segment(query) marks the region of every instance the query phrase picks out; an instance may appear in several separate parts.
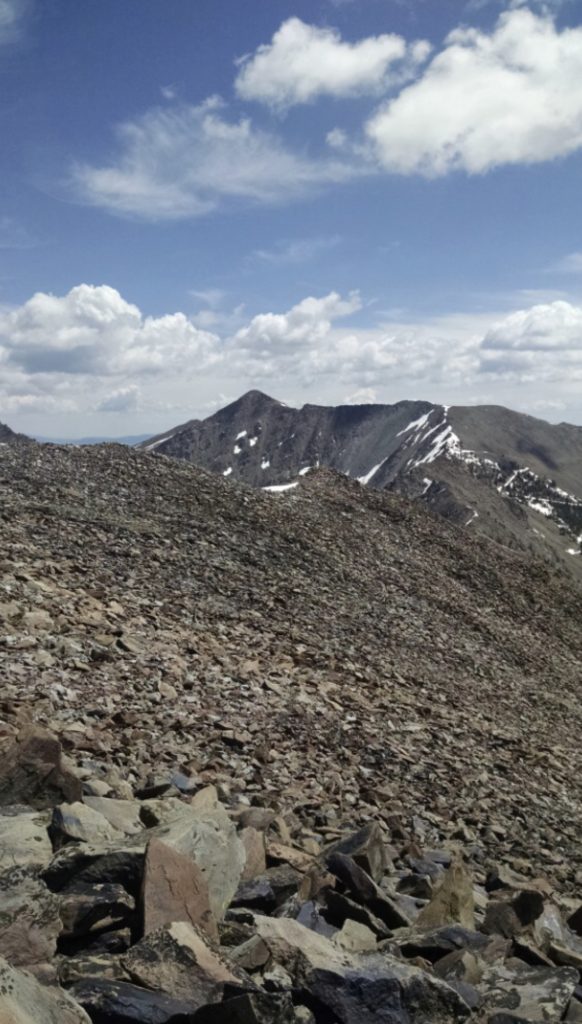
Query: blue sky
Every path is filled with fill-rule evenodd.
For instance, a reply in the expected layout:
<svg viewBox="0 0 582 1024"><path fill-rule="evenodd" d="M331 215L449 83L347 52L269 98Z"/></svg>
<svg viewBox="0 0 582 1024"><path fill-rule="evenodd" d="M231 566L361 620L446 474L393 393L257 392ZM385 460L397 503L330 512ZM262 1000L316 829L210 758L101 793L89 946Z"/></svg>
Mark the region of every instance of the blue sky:
<svg viewBox="0 0 582 1024"><path fill-rule="evenodd" d="M291 403L427 399L451 403L500 402L552 420L582 421L582 3L467 0L117 0L0 0L0 419L25 432L48 435L153 433L194 416L203 416L253 386Z"/></svg>

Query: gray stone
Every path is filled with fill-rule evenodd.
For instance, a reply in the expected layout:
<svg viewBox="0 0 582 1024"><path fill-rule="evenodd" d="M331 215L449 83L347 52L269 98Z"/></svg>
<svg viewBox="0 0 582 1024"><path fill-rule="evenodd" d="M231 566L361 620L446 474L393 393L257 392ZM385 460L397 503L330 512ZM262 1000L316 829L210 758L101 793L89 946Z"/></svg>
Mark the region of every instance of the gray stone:
<svg viewBox="0 0 582 1024"><path fill-rule="evenodd" d="M273 958L290 972L295 985L304 989L338 1019L345 1024L409 1024L411 1019L439 1022L460 1020L468 1016L470 1011L464 1000L447 984L417 968L407 965L387 954L350 954L341 950L326 938L305 928L297 922L286 918L273 919L255 915L256 931L271 951Z"/></svg>
<svg viewBox="0 0 582 1024"><path fill-rule="evenodd" d="M103 816L117 831L127 835L139 834L144 828L140 815L141 804L137 801L114 799L103 796L84 796L84 803L89 807Z"/></svg>
<svg viewBox="0 0 582 1024"><path fill-rule="evenodd" d="M70 991L72 996L80 1005L88 1010L90 1017L85 1015L82 1019L88 1022L115 1022L115 1024L191 1024L193 1019L190 1004L162 993L148 990L121 980L114 980L103 978L87 978L73 985ZM53 1024L65 1024L60 1019ZM21 1024L32 1024L29 1020Z"/></svg>
<svg viewBox="0 0 582 1024"><path fill-rule="evenodd" d="M389 859L386 848L386 844L380 826L375 822L371 822L358 831L335 843L325 851L324 855L327 863L332 854L343 854L353 859L376 883L381 880L389 865Z"/></svg>
<svg viewBox="0 0 582 1024"><path fill-rule="evenodd" d="M53 850L48 833L46 816L39 813L29 812L10 817L0 814L0 873L16 867L25 867L40 870L48 866L53 854Z"/></svg>
<svg viewBox="0 0 582 1024"><path fill-rule="evenodd" d="M226 985L231 989L248 987L241 972L227 963L202 934L187 923L177 922L151 933L135 945L122 957L122 964L128 975L135 983L163 992L188 1003L193 1011L209 1003L221 1001Z"/></svg>
<svg viewBox="0 0 582 1024"><path fill-rule="evenodd" d="M25 967L51 961L55 955L58 938L62 929L59 898L50 892L44 883L26 869L16 868L0 876L0 956L5 958L12 966Z"/></svg>
<svg viewBox="0 0 582 1024"><path fill-rule="evenodd" d="M478 986L483 998L484 1009L490 1013L489 1022L514 1021L526 1024L538 1022L558 1022L565 1012L578 981L578 972L570 967L555 968L531 967L512 961L506 964L487 967Z"/></svg>
<svg viewBox="0 0 582 1024"><path fill-rule="evenodd" d="M42 985L31 975L11 967L6 960L0 958L0 1021L4 1024L91 1024L90 1018L80 1006L63 990Z"/></svg>
<svg viewBox="0 0 582 1024"><path fill-rule="evenodd" d="M103 815L88 805L81 802L76 802L71 804L65 803L60 805L54 809L50 829L54 844L57 849L71 841L95 844L111 842L122 835Z"/></svg>
<svg viewBox="0 0 582 1024"><path fill-rule="evenodd" d="M216 920L221 920L237 889L245 863L245 851L234 826L222 805L212 811L198 812L186 806L182 812L165 825L159 826L153 834L175 850L191 858L201 870L208 887L210 906Z"/></svg>

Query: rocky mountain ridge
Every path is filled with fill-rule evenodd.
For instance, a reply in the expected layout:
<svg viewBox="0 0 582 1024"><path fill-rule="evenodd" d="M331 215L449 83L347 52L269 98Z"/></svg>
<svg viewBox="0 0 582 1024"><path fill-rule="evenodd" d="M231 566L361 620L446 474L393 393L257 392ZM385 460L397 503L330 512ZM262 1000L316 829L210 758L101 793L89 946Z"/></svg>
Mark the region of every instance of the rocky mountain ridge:
<svg viewBox="0 0 582 1024"><path fill-rule="evenodd" d="M401 402L391 406L378 405L290 408L255 390L203 421L192 421L140 445L144 450L190 461L235 481L239 480L261 488L291 487L311 468L324 465L374 488L397 491L422 502L438 514L498 541L568 565L577 576L582 579L582 428L565 424L555 425L496 406L446 407L423 402Z"/></svg>
<svg viewBox="0 0 582 1024"><path fill-rule="evenodd" d="M110 445L85 449L32 444L0 447L2 545L0 595L0 1018L14 1024L345 1024L518 1024L580 1019L582 760L575 738L582 724L580 590L569 575L430 516L421 505L320 468L281 494L264 493L180 462Z"/></svg>

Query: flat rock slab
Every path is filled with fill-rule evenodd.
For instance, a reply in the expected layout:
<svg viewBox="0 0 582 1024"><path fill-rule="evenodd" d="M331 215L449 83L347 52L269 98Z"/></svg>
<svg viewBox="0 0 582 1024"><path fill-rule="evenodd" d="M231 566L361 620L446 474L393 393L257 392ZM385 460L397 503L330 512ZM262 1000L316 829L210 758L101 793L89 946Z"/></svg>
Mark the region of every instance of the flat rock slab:
<svg viewBox="0 0 582 1024"><path fill-rule="evenodd" d="M79 801L71 804L63 803L54 809L50 828L52 837L57 847L65 844L71 841L87 843L94 843L109 842L121 837L121 833L99 812Z"/></svg>
<svg viewBox="0 0 582 1024"><path fill-rule="evenodd" d="M172 820L156 829L153 837L158 838L178 852L187 856L195 862L203 873L208 888L210 907L217 921L222 920L238 886L245 863L245 850L227 813L223 807L210 811L197 811L187 807Z"/></svg>
<svg viewBox="0 0 582 1024"><path fill-rule="evenodd" d="M11 967L6 960L0 958L0 1021L4 1024L91 1024L91 1019L76 1001L61 989L42 986L29 974Z"/></svg>
<svg viewBox="0 0 582 1024"><path fill-rule="evenodd" d="M115 829L127 835L139 834L145 828L140 816L140 803L136 801L109 798L104 796L84 796L84 802L88 807L102 815L111 825Z"/></svg>
<svg viewBox="0 0 582 1024"><path fill-rule="evenodd" d="M114 1024L192 1024L192 1014L189 1004L159 992L150 991L123 981L94 978L82 981L72 986L71 995L81 1006L86 1008L90 1016L83 1015L82 1021L116 1022ZM65 1024L65 1022L55 1019L54 1024Z"/></svg>
<svg viewBox="0 0 582 1024"><path fill-rule="evenodd" d="M183 922L177 922L167 927L153 932L138 943L122 958L123 967L134 982L157 990L187 1002L193 1011L207 1004L221 1001L226 986L236 989L252 987L242 972L226 962L217 950L212 948L205 937L190 925Z"/></svg>
<svg viewBox="0 0 582 1024"><path fill-rule="evenodd" d="M579 972L569 966L555 969L543 967L529 967L514 961L510 964L495 965L485 971L479 984L479 990L482 995L484 1007L491 1015L489 1019L502 1021L506 1024L515 1021L520 1023L556 1022L562 1019L578 982Z"/></svg>
<svg viewBox="0 0 582 1024"><path fill-rule="evenodd" d="M218 942L218 927L210 906L208 888L204 875L199 867L190 857L178 852L159 839L152 839L148 845L146 853L142 893L143 921L144 935L173 922L186 922L202 929L212 939Z"/></svg>
<svg viewBox="0 0 582 1024"><path fill-rule="evenodd" d="M39 870L45 868L49 863L53 854L52 846L47 830L47 822L43 815L32 812L10 816L0 815L0 872L18 867L26 867Z"/></svg>

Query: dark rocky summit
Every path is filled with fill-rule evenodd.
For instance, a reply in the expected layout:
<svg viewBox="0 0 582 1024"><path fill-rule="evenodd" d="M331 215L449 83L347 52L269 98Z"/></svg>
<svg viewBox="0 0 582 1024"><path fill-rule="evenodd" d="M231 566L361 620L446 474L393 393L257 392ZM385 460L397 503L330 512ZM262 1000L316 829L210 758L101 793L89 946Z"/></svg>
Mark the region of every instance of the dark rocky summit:
<svg viewBox="0 0 582 1024"><path fill-rule="evenodd" d="M28 442L29 439L25 437L26 436L15 432L4 423L0 422L0 445L13 444L20 444Z"/></svg>
<svg viewBox="0 0 582 1024"><path fill-rule="evenodd" d="M368 488L326 469L307 474L288 493L263 493L180 462L114 446L80 449L33 445L0 447L1 526L0 643L0 1020L4 1024L377 1024L516 1024L582 1020L582 914L582 777L577 736L582 724L580 588L568 573L457 528L397 494Z"/></svg>
<svg viewBox="0 0 582 1024"><path fill-rule="evenodd" d="M327 407L307 405L300 409L292 409L257 391L252 391L204 421L192 421L141 444L146 451L187 460L228 477L231 482L243 481L257 487L293 485L311 467L326 466L376 488L392 490L416 499L441 516L502 543L563 564L582 579L582 428L564 424L553 426L539 419L496 406L450 407L406 401L395 404Z"/></svg>

